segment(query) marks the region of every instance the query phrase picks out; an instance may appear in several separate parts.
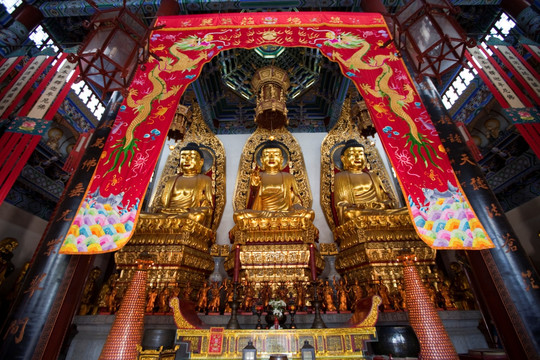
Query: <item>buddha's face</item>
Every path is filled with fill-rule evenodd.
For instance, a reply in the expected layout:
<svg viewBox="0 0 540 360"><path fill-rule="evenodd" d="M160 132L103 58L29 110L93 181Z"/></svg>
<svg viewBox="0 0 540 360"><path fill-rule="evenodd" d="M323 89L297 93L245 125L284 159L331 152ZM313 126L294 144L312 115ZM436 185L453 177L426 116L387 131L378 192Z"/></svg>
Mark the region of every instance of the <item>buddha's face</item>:
<svg viewBox="0 0 540 360"><path fill-rule="evenodd" d="M345 151L341 157L341 162L342 160L344 170L355 171L362 171L366 165L366 161L365 152L363 147L348 147Z"/></svg>
<svg viewBox="0 0 540 360"><path fill-rule="evenodd" d="M204 159L202 159L198 151L194 150L182 150L180 153L180 166L184 175L191 175L200 174L201 170L204 163Z"/></svg>
<svg viewBox="0 0 540 360"><path fill-rule="evenodd" d="M263 166L263 170L271 173L280 172L283 160L283 155L281 149L277 148L267 148L263 150L261 156L261 161Z"/></svg>

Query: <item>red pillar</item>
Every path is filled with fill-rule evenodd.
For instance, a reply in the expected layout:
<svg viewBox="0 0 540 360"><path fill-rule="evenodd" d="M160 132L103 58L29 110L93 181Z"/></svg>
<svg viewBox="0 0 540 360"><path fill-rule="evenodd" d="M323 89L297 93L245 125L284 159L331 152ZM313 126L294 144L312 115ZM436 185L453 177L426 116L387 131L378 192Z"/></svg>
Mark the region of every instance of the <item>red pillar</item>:
<svg viewBox="0 0 540 360"><path fill-rule="evenodd" d="M361 3L362 10L365 12L375 13L379 13L382 14L391 32L392 30L393 32L393 22L387 10L387 9L383 3L382 0L362 0Z"/></svg>
<svg viewBox="0 0 540 360"><path fill-rule="evenodd" d="M403 268L406 297L406 303L409 314L410 323L418 338L421 350L420 352L422 360L459 360L458 356L432 302L431 301L419 275L415 265L416 257L413 255L404 255L397 258L403 264Z"/></svg>
<svg viewBox="0 0 540 360"><path fill-rule="evenodd" d="M110 331L103 349L99 358L101 360L132 360L137 358L137 354L136 345L141 343L144 329L144 318L146 295L147 276L147 271L153 264L153 260L143 259L137 259L137 269L127 289Z"/></svg>
<svg viewBox="0 0 540 360"><path fill-rule="evenodd" d="M156 13L156 17L163 16L168 16L175 15L179 14L180 10L180 7L177 0L162 0L158 9Z"/></svg>
<svg viewBox="0 0 540 360"><path fill-rule="evenodd" d="M15 12L14 20L19 22L21 24L26 28L29 33L42 22L43 16L38 8L23 2L19 8Z"/></svg>

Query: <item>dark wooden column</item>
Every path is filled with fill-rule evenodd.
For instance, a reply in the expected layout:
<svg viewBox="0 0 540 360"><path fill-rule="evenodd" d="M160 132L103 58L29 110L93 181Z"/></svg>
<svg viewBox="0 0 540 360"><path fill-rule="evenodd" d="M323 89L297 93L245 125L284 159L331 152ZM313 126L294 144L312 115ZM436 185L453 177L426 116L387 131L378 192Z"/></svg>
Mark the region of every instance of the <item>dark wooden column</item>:
<svg viewBox="0 0 540 360"><path fill-rule="evenodd" d="M41 359L56 359L64 336L69 326L85 282L86 276L92 264L92 256L74 256L58 254L63 239L69 228L73 215L81 201L102 151L101 143L108 136L120 105L121 96L117 94L112 97L81 161L81 165L71 178L39 243L25 281L16 299L0 335L2 342L0 346L0 359L20 360Z"/></svg>
<svg viewBox="0 0 540 360"><path fill-rule="evenodd" d="M510 359L535 359L540 352L540 279L507 219L494 194L488 186L483 173L474 160L459 131L444 108L440 96L430 80L425 80L417 86L423 102L427 109L446 150L461 186L479 219L496 246L495 250L467 251L472 271L475 293L481 293L486 308L494 321L502 342Z"/></svg>
<svg viewBox="0 0 540 360"><path fill-rule="evenodd" d="M501 8L512 18L523 32L532 39L536 41L540 41L540 14L527 0L502 0L500 4Z"/></svg>
<svg viewBox="0 0 540 360"><path fill-rule="evenodd" d="M13 12L13 21L7 28L3 29L3 33L0 36L0 56L5 56L18 48L21 43L28 38L29 33L35 29L40 23L43 18L43 16L37 8L24 2Z"/></svg>

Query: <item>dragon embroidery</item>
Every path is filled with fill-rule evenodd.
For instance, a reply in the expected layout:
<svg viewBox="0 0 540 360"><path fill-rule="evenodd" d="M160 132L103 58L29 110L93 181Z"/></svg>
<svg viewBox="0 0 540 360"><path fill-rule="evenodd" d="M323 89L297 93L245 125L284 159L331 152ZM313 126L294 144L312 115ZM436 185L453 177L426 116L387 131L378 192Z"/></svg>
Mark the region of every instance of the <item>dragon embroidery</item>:
<svg viewBox="0 0 540 360"><path fill-rule="evenodd" d="M159 102L177 94L181 90L184 85L176 85L168 89L166 82L160 76L161 72L169 73L181 72L196 69L201 61L205 60L209 57L207 51L200 51L198 56L193 59L178 50L199 50L211 47L215 45L208 43L201 45L200 43L193 46L193 39L189 39L175 44L169 48L169 52L173 57L164 57L156 61L155 67L146 75L151 85L149 86L150 92L137 100L135 98L138 94L138 90L130 88L126 102L129 107L133 108L137 115L129 125L126 130L125 136L119 140L112 146L112 150L105 164L113 160L113 164L107 172L111 172L117 169L121 172L122 167L126 162L129 167L137 149L137 142L141 140L135 137L135 131L148 117L151 113L156 101Z"/></svg>
<svg viewBox="0 0 540 360"><path fill-rule="evenodd" d="M327 41L324 43L335 48L359 48L354 54L345 60L337 50L332 53L333 58L337 60L350 70L356 72L362 70L373 70L382 69L381 73L377 76L374 87L365 83L361 85L362 90L377 98L386 98L390 108L393 113L407 123L409 131L406 135L410 151L416 162L420 156L427 168L429 160L435 166L440 169L440 166L434 162L434 158L441 159L435 150L432 145L432 141L426 138L419 130L415 122L405 110L414 99L414 91L410 84L405 84L403 89L407 94L402 94L391 88L389 84L394 72L391 67L387 62L392 61L397 61L400 59L393 53L386 55L380 54L366 60L364 58L371 46L368 42L355 35L347 33L342 35L339 42ZM420 150L424 149L426 155Z"/></svg>

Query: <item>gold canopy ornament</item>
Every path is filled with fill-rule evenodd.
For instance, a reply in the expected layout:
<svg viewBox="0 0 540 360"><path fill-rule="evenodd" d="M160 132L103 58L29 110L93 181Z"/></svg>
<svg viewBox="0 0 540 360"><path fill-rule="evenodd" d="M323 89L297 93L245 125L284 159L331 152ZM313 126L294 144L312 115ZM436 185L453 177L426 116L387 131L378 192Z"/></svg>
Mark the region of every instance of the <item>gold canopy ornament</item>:
<svg viewBox="0 0 540 360"><path fill-rule="evenodd" d="M235 245L240 245L240 278L256 282L269 281L295 281L306 282L310 280L313 267L316 274L322 271L324 263L317 250L312 256L309 248L318 241L318 230L313 224L312 197L307 175L302 151L296 139L284 126L272 129L259 125L244 146L238 170L233 206L235 219L235 225L228 234ZM252 178L264 179L258 170L271 176L266 178L281 179L280 188L281 199L288 199L284 202L278 201L272 202L280 197L275 191L278 181L270 180L264 186L262 181L257 185L252 184ZM230 274L237 263L231 253L225 263L225 268ZM264 193L273 200L267 203L263 200L257 207L257 196ZM275 148L281 149L281 156L275 156ZM274 173L276 164L280 171ZM278 209L268 204L277 204ZM267 144L270 139L272 144Z"/></svg>
<svg viewBox="0 0 540 360"><path fill-rule="evenodd" d="M357 125L360 130L361 135L365 137L372 136L376 135L376 130L371 119L366 103L362 99L352 106L351 111L351 118Z"/></svg>
<svg viewBox="0 0 540 360"><path fill-rule="evenodd" d="M189 128L189 124L192 119L191 109L189 107L179 104L176 111L173 121L167 133L167 137L175 140L176 141L181 141L184 137L187 128Z"/></svg>
<svg viewBox="0 0 540 360"><path fill-rule="evenodd" d="M286 102L287 98L287 91L290 85L290 81L286 71L274 66L268 66L257 70L254 75L252 81L252 85L257 98L255 121L259 126L269 129L273 129L288 125Z"/></svg>

